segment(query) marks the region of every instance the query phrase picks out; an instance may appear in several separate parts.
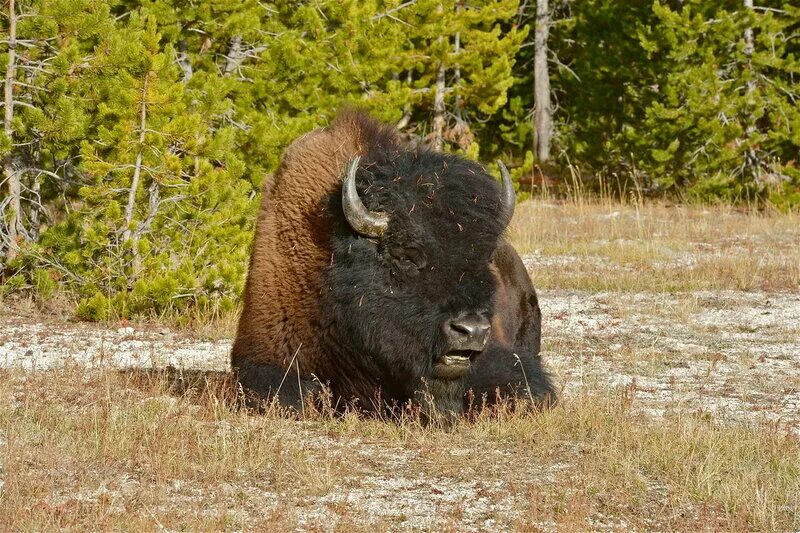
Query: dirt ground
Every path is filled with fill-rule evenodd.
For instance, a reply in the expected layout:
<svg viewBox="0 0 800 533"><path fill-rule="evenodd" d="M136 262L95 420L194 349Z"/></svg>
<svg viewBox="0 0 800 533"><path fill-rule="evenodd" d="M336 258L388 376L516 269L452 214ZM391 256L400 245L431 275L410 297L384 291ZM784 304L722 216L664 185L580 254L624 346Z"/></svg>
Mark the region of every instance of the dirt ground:
<svg viewBox="0 0 800 533"><path fill-rule="evenodd" d="M742 420L775 422L800 435L800 294L723 291L705 291L685 293L593 293L577 291L549 290L539 292L543 316L543 358L562 383L564 399L588 389L628 389L633 395L635 407L656 418L669 409L711 413L718 417ZM89 368L162 368L170 365L178 369L227 370L231 340L207 341L160 326L134 326L106 327L93 324L0 314L0 367L45 370L75 364Z"/></svg>

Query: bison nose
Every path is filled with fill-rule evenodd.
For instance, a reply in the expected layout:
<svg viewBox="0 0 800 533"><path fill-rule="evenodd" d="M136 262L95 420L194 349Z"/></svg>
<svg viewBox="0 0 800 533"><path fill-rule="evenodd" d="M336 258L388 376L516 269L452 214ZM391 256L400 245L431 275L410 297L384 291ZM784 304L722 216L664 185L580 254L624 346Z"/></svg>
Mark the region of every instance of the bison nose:
<svg viewBox="0 0 800 533"><path fill-rule="evenodd" d="M450 350L461 350L482 351L488 340L491 330L491 325L488 319L483 316L474 313L470 313L448 321L445 326L445 332L450 344Z"/></svg>

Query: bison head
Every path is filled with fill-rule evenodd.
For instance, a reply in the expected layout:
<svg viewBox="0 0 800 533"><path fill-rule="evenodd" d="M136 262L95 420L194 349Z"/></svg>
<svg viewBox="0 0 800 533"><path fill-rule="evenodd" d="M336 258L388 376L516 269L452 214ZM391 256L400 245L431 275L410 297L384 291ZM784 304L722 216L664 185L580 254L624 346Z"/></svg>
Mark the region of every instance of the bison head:
<svg viewBox="0 0 800 533"><path fill-rule="evenodd" d="M369 383L381 390L385 397L401 400L415 398L424 391L440 411L460 412L465 378L472 361L481 354L491 335L492 305L495 282L491 269L493 253L514 209L514 190L507 170L501 162L502 187L480 165L460 158L428 151L376 150L352 158L344 167L341 197L332 198L330 209L336 213L331 262L326 273L326 291L323 301L330 341L336 344L339 352L346 346L356 365L342 365L338 382Z"/></svg>

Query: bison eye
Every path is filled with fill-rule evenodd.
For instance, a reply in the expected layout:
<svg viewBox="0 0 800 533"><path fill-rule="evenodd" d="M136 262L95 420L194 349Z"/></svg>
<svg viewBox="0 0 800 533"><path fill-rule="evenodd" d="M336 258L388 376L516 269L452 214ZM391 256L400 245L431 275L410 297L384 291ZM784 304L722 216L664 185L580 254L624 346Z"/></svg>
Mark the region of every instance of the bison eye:
<svg viewBox="0 0 800 533"><path fill-rule="evenodd" d="M389 251L396 266L407 272L419 270L423 269L427 263L425 255L423 251L416 247L411 246L409 247L392 247Z"/></svg>

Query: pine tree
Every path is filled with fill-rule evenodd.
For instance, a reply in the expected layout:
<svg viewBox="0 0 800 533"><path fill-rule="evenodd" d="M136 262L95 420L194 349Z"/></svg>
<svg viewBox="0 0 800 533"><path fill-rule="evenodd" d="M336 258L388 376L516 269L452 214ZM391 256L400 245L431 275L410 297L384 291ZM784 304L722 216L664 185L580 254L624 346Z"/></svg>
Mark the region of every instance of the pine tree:
<svg viewBox="0 0 800 533"><path fill-rule="evenodd" d="M528 31L504 23L513 18L520 4L515 0L476 2L445 2L425 0L404 11L401 19L409 25L409 39L403 67L412 87L410 107L414 110L418 123L427 124L430 116L429 139L437 149L447 140L456 149L465 150L471 157L477 157L479 144L473 141L482 133L482 123L506 104L508 90L514 82L512 70L515 55Z"/></svg>
<svg viewBox="0 0 800 533"><path fill-rule="evenodd" d="M401 0L320 0L316 2L180 2L176 0L14 0L15 29L5 17L0 59L9 82L3 85L4 124L0 147L4 167L0 197L5 289L31 287L43 294L59 284L82 295L81 315L90 317L183 311L193 306L213 311L233 304L241 288L258 192L292 139L329 122L339 109L348 104L364 107L418 141L472 157L513 159L516 178L531 172L537 160L532 153L534 2ZM752 7L744 0L711 5L696 0L627 4L605 0L551 0L552 22L548 56L555 118L551 162L576 173L589 187L612 175L621 190L634 185L652 192L746 199L756 196L787 205L800 203L798 161L798 8L773 0Z"/></svg>
<svg viewBox="0 0 800 533"><path fill-rule="evenodd" d="M655 81L654 88L646 95L639 94L645 112L641 124L626 129L620 143L626 142L631 152L637 154L637 164L650 182L668 189L685 190L694 195L744 200L771 193L775 200L782 195L799 195L800 177L794 163L800 154L800 106L796 80L800 70L796 45L789 37L800 25L800 8L780 5L749 9L738 2L730 2L723 6L711 7L701 1L686 1L679 10L655 3L654 10L659 22L640 34L643 47L651 54L662 54L668 67Z"/></svg>
<svg viewBox="0 0 800 533"><path fill-rule="evenodd" d="M81 72L85 68L90 50L89 44L108 19L108 10L104 3L96 0L50 0L39 2L17 2L15 46L5 57L7 80L4 89L5 133L0 149L4 154L6 176L17 180L17 192L8 195L7 200L14 208L16 223L7 225L7 230L14 229L19 240L7 256L11 267L20 243L35 243L41 231L59 216L47 207L51 201L67 192L76 176L74 161L78 141L88 135L88 116L85 101L74 93ZM12 33L9 28L9 48Z"/></svg>
<svg viewBox="0 0 800 533"><path fill-rule="evenodd" d="M640 96L652 86L655 73L663 68L657 56L648 57L638 38L639 30L654 25L653 4L648 2L624 3L611 0L588 0L563 5L549 41L556 47L554 56L559 60L554 76L553 88L558 104L558 128L554 141L554 150L562 166L573 165L582 176L590 178L617 174L621 180L629 177L635 170L624 147L617 146L613 141L629 124L639 124L643 113Z"/></svg>
<svg viewBox="0 0 800 533"><path fill-rule="evenodd" d="M81 208L42 237L41 253L59 263L71 275L79 292L86 296L78 310L81 316L100 318L146 312L178 311L192 305L214 310L230 307L241 291L253 204L250 184L242 179L243 165L234 157L228 157L233 137L230 127L212 128L183 81L173 48L162 48L154 20L143 20L133 12L125 23L106 28L95 48L91 71L84 77L83 96L96 111L93 137L81 142L81 167L86 179L80 191Z"/></svg>

